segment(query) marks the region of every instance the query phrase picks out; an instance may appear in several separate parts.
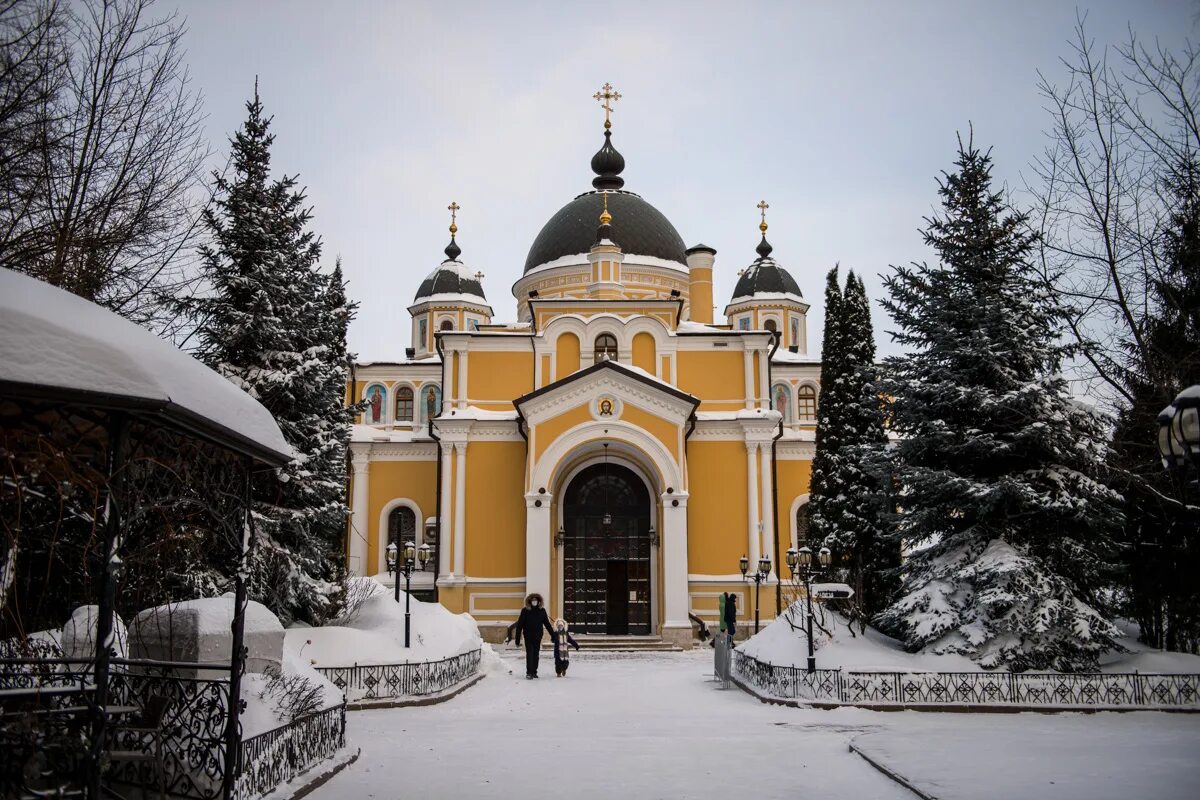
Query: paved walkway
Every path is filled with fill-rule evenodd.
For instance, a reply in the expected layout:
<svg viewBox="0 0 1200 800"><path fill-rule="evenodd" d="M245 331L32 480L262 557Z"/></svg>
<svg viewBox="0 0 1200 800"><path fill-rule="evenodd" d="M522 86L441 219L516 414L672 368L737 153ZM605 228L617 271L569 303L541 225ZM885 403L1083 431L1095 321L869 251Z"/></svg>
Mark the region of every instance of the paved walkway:
<svg viewBox="0 0 1200 800"><path fill-rule="evenodd" d="M708 648L690 653L627 656L584 652L573 657L570 678L554 678L552 660L544 656L540 680L524 680L522 654L502 648L502 666L457 698L437 706L353 712L348 717L350 745L363 748L360 759L310 796L316 800L383 799L625 800L707 798L726 800L821 798L828 800L917 797L848 750L850 742L925 793L940 800L991 800L1008 797L1047 800L1127 800L1138 796L1163 800L1193 800L1200 782L1200 714L1131 713L973 714L801 709L764 705L737 689L722 691L704 679L712 670Z"/></svg>
<svg viewBox="0 0 1200 800"><path fill-rule="evenodd" d="M544 656L539 680L524 680L522 656L510 649L500 649L504 666L452 701L437 706L355 712L348 716L348 737L363 753L357 762L310 796L315 800L351 798L496 798L527 800L546 798L641 800L645 798L856 798L914 798L913 794L890 781L847 748L850 737L872 729L879 715L858 711L814 712L764 705L736 689L722 692L704 680L712 666L708 649L691 653L642 655L576 654L568 678L555 678L552 660Z"/></svg>

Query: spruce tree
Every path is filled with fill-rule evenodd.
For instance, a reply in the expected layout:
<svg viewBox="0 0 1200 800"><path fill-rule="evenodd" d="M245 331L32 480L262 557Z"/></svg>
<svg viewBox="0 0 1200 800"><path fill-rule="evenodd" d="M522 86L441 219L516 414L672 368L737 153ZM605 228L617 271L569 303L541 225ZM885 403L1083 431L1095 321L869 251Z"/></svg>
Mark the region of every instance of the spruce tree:
<svg viewBox="0 0 1200 800"><path fill-rule="evenodd" d="M830 516L829 503L843 488L839 482L837 456L841 444L840 435L843 428L841 417L842 404L840 391L847 369L843 330L844 313L842 292L839 285L839 268L836 264L828 273L824 299L825 313L821 357L820 392L818 396L814 454L810 482L810 498L807 507L809 538L815 542L824 541L833 529L834 522Z"/></svg>
<svg viewBox="0 0 1200 800"><path fill-rule="evenodd" d="M1132 401L1120 411L1113 438L1113 459L1117 478L1116 485L1126 499L1124 540L1132 543L1128 553L1127 614L1138 622L1142 642L1172 651L1200 652L1200 586L1195 577L1200 568L1200 551L1189 543L1200 523L1181 503L1177 485L1162 467L1157 449L1157 415L1184 387L1200 384L1200 166L1191 160L1178 165L1163 182L1173 210L1162 233L1162 270L1151 288L1151 312L1142 327L1145 346L1132 352L1125 386Z"/></svg>
<svg viewBox="0 0 1200 800"><path fill-rule="evenodd" d="M898 442L875 449L897 480L899 510L889 535L908 549L900 598L877 617L877 624L916 651L965 654L988 668L1081 670L1095 668L1098 654L1113 646L1117 630L1105 615L1102 592L1113 556L1112 537L1120 521L1118 497L1096 480L1103 432L1096 415L1071 399L1059 366L1072 352L1058 341L1065 313L1058 299L1036 278L1031 263L1036 236L1028 230L1026 215L1010 209L991 188L991 156L960 140L955 172L940 181L941 215L928 220L924 239L938 253L940 264L896 268L885 281L890 297L884 304L900 329L892 335L909 352L888 359L880 384Z"/></svg>
<svg viewBox="0 0 1200 800"><path fill-rule="evenodd" d="M252 490L258 535L250 582L251 596L269 606L285 623L297 620L318 624L336 613L343 569L345 457L350 421L343 402L346 374L345 329L353 309L346 305L339 269L333 279L319 273L320 242L309 228L311 213L295 177L270 178L270 151L273 139L256 87L244 127L231 138L232 177L216 175L217 197L203 217L211 243L201 249L203 275L211 291L185 304L197 323L200 358L261 402L274 416L297 457L276 474L257 477Z"/></svg>

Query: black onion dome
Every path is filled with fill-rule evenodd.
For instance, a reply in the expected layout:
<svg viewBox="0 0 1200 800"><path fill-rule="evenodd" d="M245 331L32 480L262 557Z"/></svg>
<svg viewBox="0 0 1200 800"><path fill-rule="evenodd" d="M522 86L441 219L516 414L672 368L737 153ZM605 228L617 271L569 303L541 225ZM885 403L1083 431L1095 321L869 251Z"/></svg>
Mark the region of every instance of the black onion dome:
<svg viewBox="0 0 1200 800"><path fill-rule="evenodd" d="M611 131L605 130L605 141L602 147L593 157L591 161L591 168L597 175L592 182L595 189L602 190L620 190L624 184L624 179L619 177L625 166L624 158L613 146L611 142Z"/></svg>
<svg viewBox="0 0 1200 800"><path fill-rule="evenodd" d="M465 295L478 298L482 303L487 301L480 281L459 261L449 260L444 262L423 280L419 287L414 302L419 302L434 295Z"/></svg>
<svg viewBox="0 0 1200 800"><path fill-rule="evenodd" d="M760 255L749 267L744 270L736 285L732 296L734 300L751 297L757 294L791 294L802 298L802 293L798 285L790 273L769 256L773 249L764 237L755 251Z"/></svg>
<svg viewBox="0 0 1200 800"><path fill-rule="evenodd" d="M686 264L685 244L678 232L664 215L638 195L625 191L608 192L608 209L613 218L609 234L624 253L651 257ZM524 269L527 273L536 267L563 257L588 253L595 243L599 216L603 209L602 193L594 191L579 196L561 208L544 226L535 239L529 251Z"/></svg>

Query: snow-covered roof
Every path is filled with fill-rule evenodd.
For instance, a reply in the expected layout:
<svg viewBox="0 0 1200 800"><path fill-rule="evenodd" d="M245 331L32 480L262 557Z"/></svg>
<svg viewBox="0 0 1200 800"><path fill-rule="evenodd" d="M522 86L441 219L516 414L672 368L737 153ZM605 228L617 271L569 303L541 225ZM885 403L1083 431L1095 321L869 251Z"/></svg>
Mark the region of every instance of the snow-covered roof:
<svg viewBox="0 0 1200 800"><path fill-rule="evenodd" d="M808 364L818 365L822 362L820 357L805 353L793 352L785 348L779 348L775 352L772 358L772 362L781 363Z"/></svg>
<svg viewBox="0 0 1200 800"><path fill-rule="evenodd" d="M680 332L693 332L697 333L714 332L728 332L730 327L702 323L691 320L681 320L676 327L676 330Z"/></svg>
<svg viewBox="0 0 1200 800"><path fill-rule="evenodd" d="M439 418L465 419L483 421L516 421L518 417L517 411L495 411L487 410L474 406L468 406L463 409L450 409L442 413Z"/></svg>
<svg viewBox="0 0 1200 800"><path fill-rule="evenodd" d="M351 427L351 442L356 443L382 442L387 443L406 443L418 440L429 441L426 426L419 426L416 430L404 429L397 429L389 430L379 427L354 423Z"/></svg>
<svg viewBox="0 0 1200 800"><path fill-rule="evenodd" d="M80 297L12 270L0 268L0 383L6 392L35 398L68 397L167 416L175 424L271 464L283 464L295 456L271 414L251 396L208 367L142 327Z"/></svg>

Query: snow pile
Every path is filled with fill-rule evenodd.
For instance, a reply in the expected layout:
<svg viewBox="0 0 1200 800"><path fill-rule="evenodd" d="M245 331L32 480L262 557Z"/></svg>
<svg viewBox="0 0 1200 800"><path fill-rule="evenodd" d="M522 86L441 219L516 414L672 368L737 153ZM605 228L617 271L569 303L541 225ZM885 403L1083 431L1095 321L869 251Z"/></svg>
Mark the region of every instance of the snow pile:
<svg viewBox="0 0 1200 800"><path fill-rule="evenodd" d="M396 602L391 591L370 578L357 578L356 581L369 581L374 587L369 597L337 625L287 629L285 636L285 655L292 655L307 664L324 667L360 664L387 664L438 660L478 649L482 642L475 620L467 614L454 614L438 603L426 603L413 598L409 599L411 615L411 647L404 648L404 591L400 592L400 603Z"/></svg>
<svg viewBox="0 0 1200 800"><path fill-rule="evenodd" d="M1122 634L1118 642L1127 652L1112 652L1100 657L1100 671L1108 673L1125 673L1130 672L1176 674L1200 674L1200 656L1186 653L1159 651L1137 641L1139 631L1136 623L1128 620L1118 620L1117 625Z"/></svg>
<svg viewBox="0 0 1200 800"><path fill-rule="evenodd" d="M874 671L945 671L950 672L981 671L981 667L967 657L953 654L937 655L906 652L902 643L869 627L863 635L842 616L823 610L818 606L815 610L814 634L817 668ZM774 665L805 667L807 663L807 640L805 635L804 602L798 601L756 635L739 645L738 650L760 661Z"/></svg>
<svg viewBox="0 0 1200 800"><path fill-rule="evenodd" d="M265 691L273 677L263 673L247 673L242 678L240 695L247 704L240 717L243 739L272 730L291 721L292 715L290 710L280 705L279 698ZM301 677L318 690L318 710L324 710L339 704L343 701L343 693L309 664L288 651L285 647L281 669L284 678Z"/></svg>
<svg viewBox="0 0 1200 800"><path fill-rule="evenodd" d="M95 605L84 605L75 609L56 637L65 658L73 659L92 660L96 653L96 629L99 618L99 607ZM113 615L113 647L116 657L125 658L128 652L128 634L125 624L114 611Z"/></svg>

